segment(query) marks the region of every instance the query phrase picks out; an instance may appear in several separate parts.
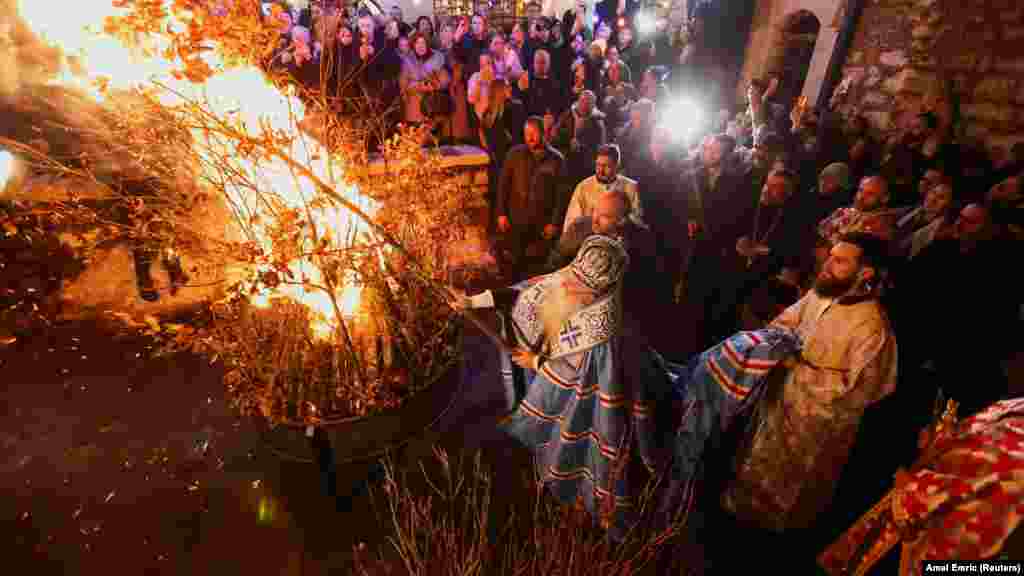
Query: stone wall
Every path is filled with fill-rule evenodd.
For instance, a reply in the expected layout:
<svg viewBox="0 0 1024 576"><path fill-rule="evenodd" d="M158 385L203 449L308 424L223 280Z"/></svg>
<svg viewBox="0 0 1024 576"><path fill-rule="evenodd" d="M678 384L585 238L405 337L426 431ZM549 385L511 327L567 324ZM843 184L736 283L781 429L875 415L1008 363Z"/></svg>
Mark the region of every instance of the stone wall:
<svg viewBox="0 0 1024 576"><path fill-rule="evenodd" d="M967 137L993 145L1004 146L1024 139L1021 130L1024 126L1024 4L1016 0L867 0L843 73L851 88L843 107L859 106L880 132L886 133L901 129L913 115L925 110L933 110L947 123L950 116L950 96L955 95L960 102L961 117L966 120Z"/></svg>

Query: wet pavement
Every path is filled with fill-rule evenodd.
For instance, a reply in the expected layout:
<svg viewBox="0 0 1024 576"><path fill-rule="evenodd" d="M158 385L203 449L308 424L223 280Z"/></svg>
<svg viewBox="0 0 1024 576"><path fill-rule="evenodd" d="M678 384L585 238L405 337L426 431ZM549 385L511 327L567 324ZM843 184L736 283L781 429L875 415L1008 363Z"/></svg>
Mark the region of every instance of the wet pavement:
<svg viewBox="0 0 1024 576"><path fill-rule="evenodd" d="M39 574L350 574L352 546L364 541L370 549L386 546L390 520L383 513L384 495L379 491L381 471L374 462L348 464L337 469L337 497L328 496L323 476L315 465L284 460L266 450L258 424L238 418L226 402L218 368L192 356L151 360L144 340L114 340L94 327L78 324L51 329L0 349L3 412L0 439L0 548L7 566L30 566ZM488 374L487 356L497 351L473 334L467 336L463 386L438 422L395 453L395 467L415 478L422 464L430 471L435 461L431 448L437 443L454 455L479 448L494 471L496 493L508 498L508 505L530 501L521 477L530 462L524 450L500 434L493 424L503 409L504 397L497 374Z"/></svg>

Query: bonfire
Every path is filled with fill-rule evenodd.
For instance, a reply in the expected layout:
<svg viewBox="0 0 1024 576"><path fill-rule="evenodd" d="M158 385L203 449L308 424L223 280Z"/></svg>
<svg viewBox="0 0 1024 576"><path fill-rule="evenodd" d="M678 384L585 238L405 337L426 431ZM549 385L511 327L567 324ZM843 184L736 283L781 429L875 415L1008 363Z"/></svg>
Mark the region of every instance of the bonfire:
<svg viewBox="0 0 1024 576"><path fill-rule="evenodd" d="M261 415L276 423L322 423L394 407L447 372L458 353L458 325L445 299L445 249L462 240L483 198L451 176L437 149L423 146L424 133L409 127L387 136L376 155L368 154L367 141L383 136L383 121L354 104L343 115L322 93L308 94L262 67L278 44L279 34L255 0L90 0L76 3L75 10L55 14L50 3L26 0L3 6L5 39L13 46L4 65L18 80L4 82L4 113L21 119L25 129L4 134L0 143L30 177L7 186L64 187L45 202L18 206L1 224L8 235L55 229L81 259L90 260L112 241L179 257L192 282L208 287L195 323L107 310L160 340L163 352L194 351L225 363L225 383L241 412ZM145 182L144 192L120 185L124 182Z"/></svg>

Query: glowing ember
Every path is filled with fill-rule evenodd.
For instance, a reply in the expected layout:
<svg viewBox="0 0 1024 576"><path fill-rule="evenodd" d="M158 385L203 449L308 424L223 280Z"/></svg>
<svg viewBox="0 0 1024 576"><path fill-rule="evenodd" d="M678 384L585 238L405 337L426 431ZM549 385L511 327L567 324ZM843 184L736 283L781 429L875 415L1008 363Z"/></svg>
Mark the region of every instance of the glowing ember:
<svg viewBox="0 0 1024 576"><path fill-rule="evenodd" d="M74 10L55 11L52 3L35 0L18 0L20 17L45 41L60 46L68 56L74 57L74 66L66 65L54 82L79 88L102 101L105 93L96 87L100 80L113 90L160 85L167 88L156 92L162 104L170 107L198 101L226 122L243 128L256 139L268 129L295 137L288 154L296 161L372 216L376 208L373 201L340 184L338 159L330 157L314 139L307 137L297 128L305 110L299 99L274 87L259 68L240 66L226 67L212 50L204 53L204 61L218 73L201 85L172 75L176 63L160 57L171 47L159 44L164 40L153 37L146 46L129 48L114 38L103 34L105 19L125 14L124 9L114 6L115 0L77 0ZM295 299L317 312L313 330L318 337L329 338L335 332L336 316L331 297L323 290L307 289L308 285L325 286L318 267L297 259L288 265L292 280L252 297L254 305L266 306L278 296ZM316 188L308 177L297 174L281 160L246 163L246 178L276 195L284 206L305 213ZM328 238L333 246L343 246L353 233L362 233L365 225L346 210L332 207L316 209L309 216L318 238ZM253 222L275 222L272 210L241 189L228 189L232 202L254 217ZM347 277L336 295L343 317L357 315L361 290ZM209 135L196 132L196 139L205 143L204 155L215 154L233 158L239 156L229 143L211 143ZM189 25L171 13L172 0L161 3L166 14L163 29L184 30ZM254 224L255 234L265 253L273 252L269 231ZM10 155L0 162L0 178L7 178Z"/></svg>

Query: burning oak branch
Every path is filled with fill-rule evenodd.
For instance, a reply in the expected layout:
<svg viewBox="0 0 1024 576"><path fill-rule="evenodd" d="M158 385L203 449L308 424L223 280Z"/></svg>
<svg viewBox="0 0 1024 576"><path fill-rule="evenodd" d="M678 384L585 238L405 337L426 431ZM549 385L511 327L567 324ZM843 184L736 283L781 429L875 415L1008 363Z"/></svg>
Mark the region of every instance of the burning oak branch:
<svg viewBox="0 0 1024 576"><path fill-rule="evenodd" d="M216 298L203 298L206 321L197 326L149 321L148 331L162 340L167 351L192 350L226 362L225 380L240 410L279 421L308 422L362 415L400 403L404 397L445 373L456 355L457 325L438 285L444 274L444 248L461 239L483 198L451 177L437 149L423 146L423 130L403 127L385 139L377 155L369 155L366 142L385 134L384 121L354 104L340 109L323 91L302 94L288 81L261 68L278 43L279 33L263 19L256 0L91 0L64 15L31 1L3 5L5 40L19 47L9 53L2 70L32 69L31 81L3 81L5 114L16 120L0 134L0 143L28 174L7 187L17 206L4 223L5 230L61 232L82 259L95 258L105 244L124 242L136 252L135 267L149 266L158 253L171 275L169 291L189 290L202 266L216 270ZM45 65L28 62L25 51L46 50ZM43 193L62 182L60 195Z"/></svg>

